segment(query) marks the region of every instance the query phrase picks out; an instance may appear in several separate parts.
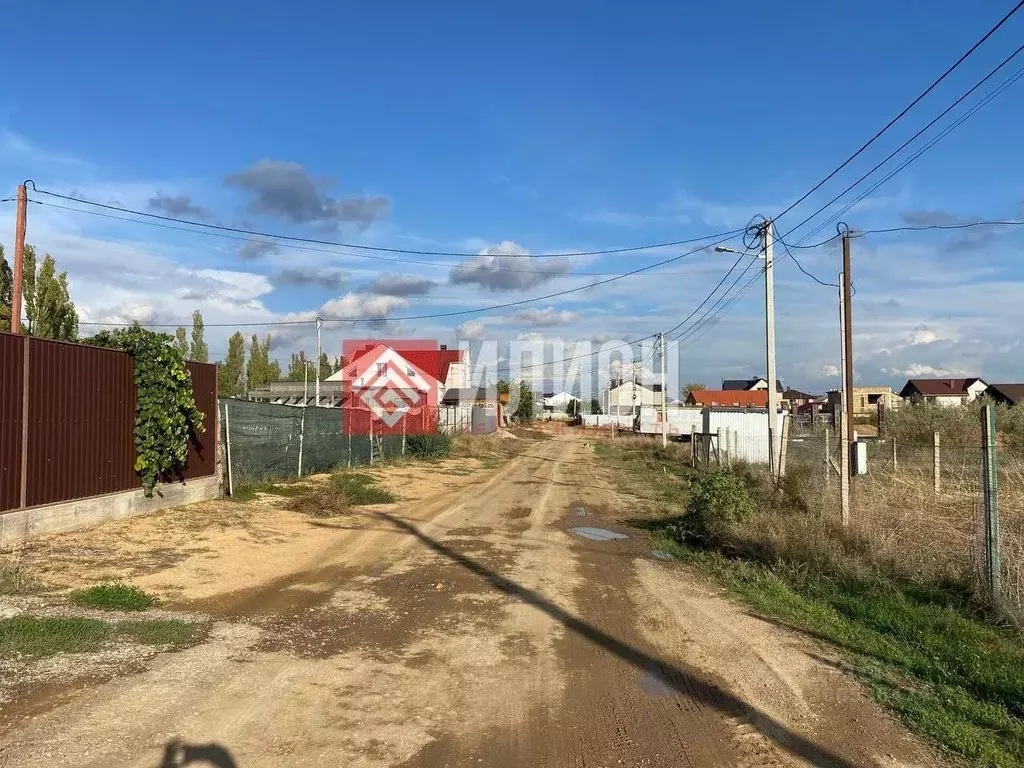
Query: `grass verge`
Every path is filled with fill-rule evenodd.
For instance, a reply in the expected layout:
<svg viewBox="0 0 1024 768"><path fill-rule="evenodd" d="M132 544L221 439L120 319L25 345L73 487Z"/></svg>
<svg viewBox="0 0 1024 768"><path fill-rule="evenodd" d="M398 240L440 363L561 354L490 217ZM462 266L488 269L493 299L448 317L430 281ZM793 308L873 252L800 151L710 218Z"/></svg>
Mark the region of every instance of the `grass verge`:
<svg viewBox="0 0 1024 768"><path fill-rule="evenodd" d="M765 497L749 472L743 476L760 511L748 520L723 520L710 535L690 517L705 499L707 486L672 456L657 454L661 447L599 444L597 453L623 478L626 491L637 496L643 517L639 524L653 531L654 545L713 576L758 613L840 648L871 695L894 711L913 730L947 753L976 766L1024 767L1024 656L1019 637L977 602L962 581L910 581L886 561L875 559L866 543L799 507L798 498L789 491ZM691 538L693 530L705 531L698 544Z"/></svg>
<svg viewBox="0 0 1024 768"><path fill-rule="evenodd" d="M312 517L324 518L344 515L354 506L392 503L398 499L391 492L376 485L376 477L362 473L336 472L327 483L319 485L292 499L287 508Z"/></svg>
<svg viewBox="0 0 1024 768"><path fill-rule="evenodd" d="M126 636L138 643L150 645L167 645L177 647L189 644L199 638L200 628L196 623L175 619L158 619L154 620L124 621L117 623L117 633Z"/></svg>
<svg viewBox="0 0 1024 768"><path fill-rule="evenodd" d="M305 483L277 481L269 479L247 482L234 486L233 493L230 499L237 502L249 502L258 498L262 494L272 495L284 497L297 497L309 491L309 485Z"/></svg>
<svg viewBox="0 0 1024 768"><path fill-rule="evenodd" d="M0 620L0 657L18 655L37 657L50 656L59 653L80 653L98 650L111 635L111 628L108 623L93 619L78 618L19 616Z"/></svg>
<svg viewBox="0 0 1024 768"><path fill-rule="evenodd" d="M121 583L110 583L72 591L69 595L70 602L80 606L97 608L112 611L142 611L155 605L157 601L155 597L132 585Z"/></svg>

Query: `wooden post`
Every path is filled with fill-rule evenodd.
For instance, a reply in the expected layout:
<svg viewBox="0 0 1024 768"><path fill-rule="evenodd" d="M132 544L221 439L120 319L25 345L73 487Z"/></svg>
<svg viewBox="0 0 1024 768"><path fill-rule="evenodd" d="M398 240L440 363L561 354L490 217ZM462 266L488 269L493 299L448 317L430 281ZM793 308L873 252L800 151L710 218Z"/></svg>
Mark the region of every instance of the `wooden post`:
<svg viewBox="0 0 1024 768"><path fill-rule="evenodd" d="M351 470L352 464L352 440L351 425L350 430L348 434L348 451L347 468Z"/></svg>
<svg viewBox="0 0 1024 768"><path fill-rule="evenodd" d="M696 442L696 430L695 426L691 425L691 466L695 469L697 465L696 458L696 449L697 451Z"/></svg>
<svg viewBox="0 0 1024 768"><path fill-rule="evenodd" d="M940 433L936 430L933 434L933 488L935 495L941 495L941 469L940 446Z"/></svg>
<svg viewBox="0 0 1024 768"><path fill-rule="evenodd" d="M847 418L840 418L840 468L841 522L844 527L848 527L850 520L850 458L849 453L850 447L847 434Z"/></svg>
<svg viewBox="0 0 1024 768"><path fill-rule="evenodd" d="M990 403L982 407L982 429L983 443L982 447L984 494L987 592L993 605L998 605L1001 597L1001 578L999 520L997 497L998 485L998 474L996 444L996 432L994 408Z"/></svg>
<svg viewBox="0 0 1024 768"><path fill-rule="evenodd" d="M373 413L370 409L369 418L369 464L372 465L373 463L373 434L372 423Z"/></svg>
<svg viewBox="0 0 1024 768"><path fill-rule="evenodd" d="M406 449L406 424L405 419L408 414L408 410L403 413L402 420L402 431L401 454L404 458Z"/></svg>
<svg viewBox="0 0 1024 768"><path fill-rule="evenodd" d="M893 472L895 472L898 470L898 466L896 444L896 439L894 436L891 441L892 460Z"/></svg>
<svg viewBox="0 0 1024 768"><path fill-rule="evenodd" d="M306 407L304 402L300 419L300 429L298 457L297 477L302 478L302 473L303 446L304 440L304 423L306 412Z"/></svg>
<svg viewBox="0 0 1024 768"><path fill-rule="evenodd" d="M26 227L27 205L27 193L25 184L20 184L17 189L17 204L13 259L12 288L10 330L12 334L20 334L23 297L24 265L24 248ZM28 457L23 457L23 468Z"/></svg>
<svg viewBox="0 0 1024 768"><path fill-rule="evenodd" d="M720 469L722 464L721 459L721 431L720 429L716 431L715 438L715 444L716 442L715 450L716 466Z"/></svg>

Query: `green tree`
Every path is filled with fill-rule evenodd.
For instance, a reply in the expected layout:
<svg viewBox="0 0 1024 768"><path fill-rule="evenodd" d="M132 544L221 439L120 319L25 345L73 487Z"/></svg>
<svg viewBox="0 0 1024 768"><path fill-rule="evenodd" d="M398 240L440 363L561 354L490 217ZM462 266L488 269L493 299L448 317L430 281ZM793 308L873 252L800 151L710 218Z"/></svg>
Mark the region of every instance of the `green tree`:
<svg viewBox="0 0 1024 768"><path fill-rule="evenodd" d="M571 418L575 418L581 414L581 400L573 399L567 403L566 410L566 414Z"/></svg>
<svg viewBox="0 0 1024 768"><path fill-rule="evenodd" d="M209 350L207 345L204 340L204 325L202 316L200 311L197 308L193 313L193 324L191 342L191 351L189 357L192 361L204 363L209 362Z"/></svg>
<svg viewBox="0 0 1024 768"><path fill-rule="evenodd" d="M332 367L330 360L326 352L321 352L319 363L319 369L320 379L323 380L327 378L334 373L336 369Z"/></svg>
<svg viewBox="0 0 1024 768"><path fill-rule="evenodd" d="M593 398L590 402L590 414L601 414L603 413L599 398Z"/></svg>
<svg viewBox="0 0 1024 768"><path fill-rule="evenodd" d="M177 327L175 335L175 340L173 344L174 348L179 352L183 359L189 359L189 347L187 339L186 329L183 327Z"/></svg>
<svg viewBox="0 0 1024 768"><path fill-rule="evenodd" d="M24 316L28 320L25 327L27 334L33 334L36 316L36 258L34 246L25 244L23 254L23 264L22 295Z"/></svg>
<svg viewBox="0 0 1024 768"><path fill-rule="evenodd" d="M304 351L301 350L297 353L292 353L287 375L287 379L293 381L303 381L307 375L305 371L307 359Z"/></svg>
<svg viewBox="0 0 1024 768"><path fill-rule="evenodd" d="M534 414L534 395L528 384L524 381L520 381L518 386L519 390L518 402L513 415L521 422L532 421Z"/></svg>
<svg viewBox="0 0 1024 768"><path fill-rule="evenodd" d="M681 399L686 400L689 393L697 391L705 390L708 388L702 383L696 382L692 382L686 384L681 391Z"/></svg>
<svg viewBox="0 0 1024 768"><path fill-rule="evenodd" d="M13 276L11 267L4 256L3 244L0 244L0 331L8 331L10 328L10 317L12 301L13 285Z"/></svg>
<svg viewBox="0 0 1024 768"><path fill-rule="evenodd" d="M78 315L75 307L69 296L66 271L56 275L56 264L52 256L47 253L34 281L34 320L32 330L33 335L43 338L71 341L78 340Z"/></svg>
<svg viewBox="0 0 1024 768"><path fill-rule="evenodd" d="M245 367L245 340L241 332L236 332L229 338L227 358L218 364L218 382L220 397L237 397L243 393L243 378Z"/></svg>

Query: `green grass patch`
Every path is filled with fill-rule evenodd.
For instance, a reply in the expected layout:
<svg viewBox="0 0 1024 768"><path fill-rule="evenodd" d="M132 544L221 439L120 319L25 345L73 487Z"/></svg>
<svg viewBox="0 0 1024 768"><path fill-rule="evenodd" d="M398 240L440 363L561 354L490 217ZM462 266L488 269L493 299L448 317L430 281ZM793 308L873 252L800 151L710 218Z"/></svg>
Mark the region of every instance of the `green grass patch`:
<svg viewBox="0 0 1024 768"><path fill-rule="evenodd" d="M97 585L83 589L74 590L69 595L70 602L79 606L90 607L113 611L142 611L155 605L157 601L155 597L132 585L121 583L113 583Z"/></svg>
<svg viewBox="0 0 1024 768"><path fill-rule="evenodd" d="M343 492L350 505L366 505L391 503L397 501L396 497L389 491L376 485L377 479L373 476L361 473L340 472L331 476L330 485Z"/></svg>
<svg viewBox="0 0 1024 768"><path fill-rule="evenodd" d="M231 500L238 502L249 502L257 499L262 495L272 495L284 497L297 497L309 491L309 484L301 482L288 482L280 480L265 479L256 481L247 481L234 486Z"/></svg>
<svg viewBox="0 0 1024 768"><path fill-rule="evenodd" d="M445 458L452 454L452 442L450 436L443 434L415 434L407 437L407 450L410 456L418 458L435 460Z"/></svg>
<svg viewBox="0 0 1024 768"><path fill-rule="evenodd" d="M0 657L15 655L38 657L50 656L59 653L78 653L95 651L111 636L111 626L102 621L92 619L53 617L42 618L38 617L19 616L0 620Z"/></svg>
<svg viewBox="0 0 1024 768"><path fill-rule="evenodd" d="M184 646L198 639L200 634L200 627L194 623L176 619L159 619L155 620L136 620L119 622L116 627L119 634L126 636L139 643L150 645L168 645L178 647Z"/></svg>

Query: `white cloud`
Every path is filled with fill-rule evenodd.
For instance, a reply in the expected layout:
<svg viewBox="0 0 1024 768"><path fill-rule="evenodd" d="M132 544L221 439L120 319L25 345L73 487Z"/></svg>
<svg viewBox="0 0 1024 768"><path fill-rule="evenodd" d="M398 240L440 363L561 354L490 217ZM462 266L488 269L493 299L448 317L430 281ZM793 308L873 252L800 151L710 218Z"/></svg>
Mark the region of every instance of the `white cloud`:
<svg viewBox="0 0 1024 768"><path fill-rule="evenodd" d="M549 307L544 309L532 307L514 314L513 319L534 326L548 326L565 325L575 321L580 318L577 313L565 310L559 311Z"/></svg>
<svg viewBox="0 0 1024 768"><path fill-rule="evenodd" d="M841 374L839 367L835 365L830 364L826 364L821 367L821 375L825 377L839 377Z"/></svg>
<svg viewBox="0 0 1024 768"><path fill-rule="evenodd" d="M341 297L326 302L319 308L323 316L331 318L351 320L384 320L395 310L408 306L408 300L402 297L351 292Z"/></svg>
<svg viewBox="0 0 1024 768"><path fill-rule="evenodd" d="M484 337L486 330L483 322L474 320L470 320L456 327L456 337L461 339L470 340L478 340Z"/></svg>
<svg viewBox="0 0 1024 768"><path fill-rule="evenodd" d="M566 257L544 258L532 258L528 250L514 241L507 240L480 250L479 254L450 269L449 280L451 284L476 284L494 291L506 291L523 290L541 285L569 272L572 268L572 261Z"/></svg>

